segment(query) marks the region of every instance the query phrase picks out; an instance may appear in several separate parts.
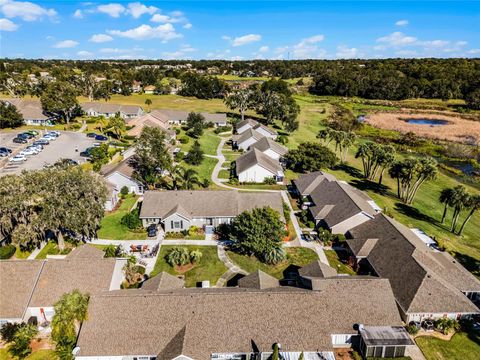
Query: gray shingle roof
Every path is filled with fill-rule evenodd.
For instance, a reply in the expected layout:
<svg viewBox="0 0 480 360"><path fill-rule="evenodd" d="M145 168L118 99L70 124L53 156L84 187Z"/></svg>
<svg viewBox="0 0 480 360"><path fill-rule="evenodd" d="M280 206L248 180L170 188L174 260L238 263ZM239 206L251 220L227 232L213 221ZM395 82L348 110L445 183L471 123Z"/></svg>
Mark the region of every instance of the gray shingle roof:
<svg viewBox="0 0 480 360"><path fill-rule="evenodd" d="M106 113L110 114L118 112L122 112L129 115L136 115L142 108L136 105L127 105L119 104L104 102L86 102L81 104L82 110L86 112L92 110L102 114Z"/></svg>
<svg viewBox="0 0 480 360"><path fill-rule="evenodd" d="M246 170L256 165L258 165L264 168L273 174L277 175L284 171L283 170L281 164L276 160L271 158L259 150L254 148L239 157L235 161L236 167L235 169L237 174L241 173Z"/></svg>
<svg viewBox="0 0 480 360"><path fill-rule="evenodd" d="M272 135L278 135L277 131L276 131L273 129L260 123L257 123L253 128L254 130L258 130L260 128L269 133Z"/></svg>
<svg viewBox="0 0 480 360"><path fill-rule="evenodd" d="M261 139L261 138L265 136L261 134L251 128L250 128L238 135L233 136L232 140L236 142L238 146L244 142L252 138L257 141Z"/></svg>
<svg viewBox="0 0 480 360"><path fill-rule="evenodd" d="M336 178L332 175L321 171L311 172L312 173L303 174L297 179L293 181L297 189L302 196L308 196L323 180L330 181L336 181Z"/></svg>
<svg viewBox="0 0 480 360"><path fill-rule="evenodd" d="M67 256L68 259L82 259L86 258L93 259L103 259L105 254L104 251L92 245L88 244L84 244L84 245L78 247L72 250Z"/></svg>
<svg viewBox="0 0 480 360"><path fill-rule="evenodd" d="M249 149L255 148L263 152L267 151L268 149L272 150L281 156L284 156L288 151L288 149L282 145L272 139L268 137L263 137L255 143L249 147L251 148Z"/></svg>
<svg viewBox="0 0 480 360"><path fill-rule="evenodd" d="M198 217L233 217L246 210L251 210L257 207L269 206L278 211L283 219L283 204L281 195L278 193L270 193L264 192L260 193L231 191L217 191L201 190L193 191L184 190L180 191L145 191L144 198L140 213L140 218L165 218L168 214L172 214L172 209L179 206L183 209L182 214L187 215L191 218Z"/></svg>
<svg viewBox="0 0 480 360"><path fill-rule="evenodd" d="M311 278L316 277L321 278L332 277L337 276L337 271L329 265L324 263L319 260L317 260L299 269L299 275L303 277L307 277Z"/></svg>
<svg viewBox="0 0 480 360"><path fill-rule="evenodd" d="M150 292L142 290L117 291L91 297L89 308L89 319L83 323L78 340L79 356L110 356L171 354L175 355L179 353L199 360L210 359L210 354L218 352L251 352L253 343L262 351L270 350L273 343L280 342L285 351L332 351L331 334L355 334L354 324L382 326L402 324L388 281L384 279L364 279L338 278L321 280L325 283L322 292L289 288L277 288L262 290L235 288L183 289L160 292ZM162 355L161 359L171 359ZM120 315L121 319L112 322Z"/></svg>
<svg viewBox="0 0 480 360"><path fill-rule="evenodd" d="M103 176L108 176L112 174L113 173L117 172L131 179L134 172L134 168L129 163L131 159L127 158L115 164L111 164L103 166L100 172Z"/></svg>
<svg viewBox="0 0 480 360"><path fill-rule="evenodd" d="M155 291L165 289L176 289L184 287L184 281L177 277L165 272L162 272L157 275L147 280L143 283L141 288L144 290L151 290Z"/></svg>
<svg viewBox="0 0 480 360"><path fill-rule="evenodd" d="M256 120L249 118L246 119L242 121L239 121L236 125L236 129L239 129L244 126L248 124L252 127L257 126L255 125L259 124Z"/></svg>
<svg viewBox="0 0 480 360"><path fill-rule="evenodd" d="M471 302L467 298L461 291L480 291L480 281L460 265L447 253L433 252L408 228L394 220L382 214L378 214L374 219L360 225L349 231L348 237L353 238L347 242L354 254L358 255L368 244L369 239L377 239L368 252L367 259L379 276L389 279L397 301L405 312L416 313L463 313L479 312L478 308Z"/></svg>
<svg viewBox="0 0 480 360"><path fill-rule="evenodd" d="M13 98L5 100L9 103L15 106L25 120L45 120L53 118L45 114L44 114L40 100L28 99Z"/></svg>
<svg viewBox="0 0 480 360"><path fill-rule="evenodd" d="M279 280L268 274L260 270L258 270L240 279L238 282L239 287L244 288L261 289L265 289L279 287Z"/></svg>
<svg viewBox="0 0 480 360"><path fill-rule="evenodd" d="M1 260L0 265L0 319L17 318L22 318L25 310L29 302L37 280L43 266L43 261L37 260L28 261L24 260Z"/></svg>
<svg viewBox="0 0 480 360"><path fill-rule="evenodd" d="M323 220L330 228L344 221L361 212L373 217L376 213L372 206L368 203L371 199L360 191L345 183L337 181L323 181L310 193L310 197L315 205L309 208L315 220ZM321 210L329 210L326 212Z"/></svg>

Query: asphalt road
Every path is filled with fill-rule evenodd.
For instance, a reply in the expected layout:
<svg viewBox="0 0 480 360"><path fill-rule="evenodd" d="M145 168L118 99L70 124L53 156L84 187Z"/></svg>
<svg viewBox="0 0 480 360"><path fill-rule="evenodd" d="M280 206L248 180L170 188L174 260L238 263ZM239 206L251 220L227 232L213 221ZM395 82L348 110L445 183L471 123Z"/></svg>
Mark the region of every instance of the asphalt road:
<svg viewBox="0 0 480 360"><path fill-rule="evenodd" d="M80 152L91 146L96 140L87 137L85 133L69 132L62 131L60 136L54 141L44 147L43 151L36 155L30 155L24 163L9 163L7 158L1 158L0 163L0 176L7 174L12 174L19 173L24 170L35 170L40 169L47 164L52 164L62 158L67 158L75 160L81 163L86 160L80 156ZM5 146L11 148L14 154L25 148L29 144L17 144L12 141L16 136L18 132L4 132L0 134L0 146ZM78 153L74 150L78 146ZM29 143L33 142L32 138Z"/></svg>

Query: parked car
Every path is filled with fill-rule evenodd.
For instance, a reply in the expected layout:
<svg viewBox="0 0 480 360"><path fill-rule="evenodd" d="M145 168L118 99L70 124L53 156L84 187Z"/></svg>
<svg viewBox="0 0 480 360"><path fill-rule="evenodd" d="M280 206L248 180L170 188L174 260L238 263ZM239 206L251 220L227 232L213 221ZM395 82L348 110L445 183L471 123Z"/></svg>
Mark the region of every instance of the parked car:
<svg viewBox="0 0 480 360"><path fill-rule="evenodd" d="M28 132L23 132L25 133L18 134L17 137L24 137L28 139L30 139L34 137L34 135L33 135Z"/></svg>
<svg viewBox="0 0 480 360"><path fill-rule="evenodd" d="M11 160L8 161L13 162L22 162L27 160L26 156L18 154L18 155L15 156L9 159Z"/></svg>
<svg viewBox="0 0 480 360"><path fill-rule="evenodd" d="M45 139L49 141L54 141L58 138L54 135L47 134L43 136L42 139Z"/></svg>
<svg viewBox="0 0 480 360"><path fill-rule="evenodd" d="M84 150L85 151L80 152L80 156L83 157L87 157L87 158L91 157L91 153L92 147L90 147Z"/></svg>
<svg viewBox="0 0 480 360"><path fill-rule="evenodd" d="M0 157L5 157L9 156L9 153L1 151L0 152Z"/></svg>
<svg viewBox="0 0 480 360"><path fill-rule="evenodd" d="M97 134L92 132L88 133L87 132L87 137L94 138L98 135Z"/></svg>
<svg viewBox="0 0 480 360"><path fill-rule="evenodd" d="M14 144L15 143L19 143L21 144L25 143L28 143L28 140L25 138L19 137L17 137L13 139Z"/></svg>
<svg viewBox="0 0 480 360"><path fill-rule="evenodd" d="M49 143L50 142L46 139L42 138L33 142L33 145L39 145L43 146L44 145L48 145Z"/></svg>
<svg viewBox="0 0 480 360"><path fill-rule="evenodd" d="M10 153L13 151L9 148L5 147L0 147L0 152Z"/></svg>
<svg viewBox="0 0 480 360"><path fill-rule="evenodd" d="M58 131L54 130L50 131L47 133L55 136L58 137L62 134Z"/></svg>
<svg viewBox="0 0 480 360"><path fill-rule="evenodd" d="M151 224L147 229L148 233L148 237L156 237L157 233L157 228L155 224Z"/></svg>
<svg viewBox="0 0 480 360"><path fill-rule="evenodd" d="M35 154L39 153L34 150L30 148L30 149L27 148L23 150L18 154L22 155L27 156L33 155L37 155Z"/></svg>
<svg viewBox="0 0 480 360"><path fill-rule="evenodd" d="M102 135L96 135L95 138L95 140L101 141L105 141L109 139L106 136Z"/></svg>
<svg viewBox="0 0 480 360"><path fill-rule="evenodd" d="M91 145L94 147L98 147L102 144L100 142L96 142Z"/></svg>
<svg viewBox="0 0 480 360"><path fill-rule="evenodd" d="M32 135L33 137L39 135L39 132L35 130L31 130L27 131L24 133Z"/></svg>

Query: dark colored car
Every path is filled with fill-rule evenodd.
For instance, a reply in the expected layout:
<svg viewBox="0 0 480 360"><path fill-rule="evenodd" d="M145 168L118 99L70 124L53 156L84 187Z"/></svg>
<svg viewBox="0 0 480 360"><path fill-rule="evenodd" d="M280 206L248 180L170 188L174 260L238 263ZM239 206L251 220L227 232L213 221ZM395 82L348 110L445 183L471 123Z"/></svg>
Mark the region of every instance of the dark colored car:
<svg viewBox="0 0 480 360"><path fill-rule="evenodd" d="M34 140L33 145L48 145L49 143L49 141L44 139L40 139L40 140L35 141Z"/></svg>
<svg viewBox="0 0 480 360"><path fill-rule="evenodd" d="M156 225L152 224L147 228L148 233L148 237L156 237L157 233L157 229Z"/></svg>
<svg viewBox="0 0 480 360"><path fill-rule="evenodd" d="M23 132L25 133L22 133L16 136L19 137L27 137L25 138L30 139L34 137L34 135L28 132Z"/></svg>
<svg viewBox="0 0 480 360"><path fill-rule="evenodd" d="M94 148L90 147L85 150L81 152L80 151L80 155L81 157L85 157L87 158L91 157L91 150Z"/></svg>
<svg viewBox="0 0 480 360"><path fill-rule="evenodd" d="M0 152L11 153L12 151L12 150L6 147L0 147Z"/></svg>
<svg viewBox="0 0 480 360"><path fill-rule="evenodd" d="M87 137L94 138L98 135L97 134L92 132L88 133L87 132Z"/></svg>
<svg viewBox="0 0 480 360"><path fill-rule="evenodd" d="M21 137L17 137L13 139L14 144L15 143L19 143L21 144L26 143L28 142L26 138Z"/></svg>
<svg viewBox="0 0 480 360"><path fill-rule="evenodd" d="M106 136L102 135L96 135L95 138L95 140L101 141L105 141L109 139Z"/></svg>

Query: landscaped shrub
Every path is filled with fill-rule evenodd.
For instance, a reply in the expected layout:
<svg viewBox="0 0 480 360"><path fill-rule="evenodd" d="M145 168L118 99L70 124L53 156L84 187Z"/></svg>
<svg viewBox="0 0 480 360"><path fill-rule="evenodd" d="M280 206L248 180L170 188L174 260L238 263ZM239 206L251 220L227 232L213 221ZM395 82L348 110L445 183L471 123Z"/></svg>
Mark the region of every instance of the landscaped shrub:
<svg viewBox="0 0 480 360"><path fill-rule="evenodd" d="M120 191L121 196L124 197L129 194L129 190L127 186L123 186Z"/></svg>
<svg viewBox="0 0 480 360"><path fill-rule="evenodd" d="M217 127L214 131L215 134L223 133L224 132L228 132L232 130L232 127L227 125L228 126L221 126Z"/></svg>
<svg viewBox="0 0 480 360"><path fill-rule="evenodd" d="M182 232L166 232L164 236L165 239L181 239L185 237L185 234Z"/></svg>
<svg viewBox="0 0 480 360"><path fill-rule="evenodd" d="M177 136L178 135L181 133L181 129L179 128L175 128L175 130L174 130Z"/></svg>
<svg viewBox="0 0 480 360"><path fill-rule="evenodd" d="M201 259L203 255L199 250L194 250L190 252L190 259L191 263L198 263Z"/></svg>
<svg viewBox="0 0 480 360"><path fill-rule="evenodd" d="M7 245L0 247L0 259L7 259L11 258L14 254L16 250L15 246L11 244Z"/></svg>
<svg viewBox="0 0 480 360"><path fill-rule="evenodd" d="M175 161L180 162L184 159L185 155L182 151L178 151L180 152L176 152L174 156Z"/></svg>
<svg viewBox="0 0 480 360"><path fill-rule="evenodd" d="M265 263L272 265L274 265L286 259L286 251L281 247L283 246L275 246L264 254L264 259Z"/></svg>
<svg viewBox="0 0 480 360"><path fill-rule="evenodd" d="M418 327L414 324L409 324L411 325L407 325L406 328L407 331L410 335L415 336L418 332L419 331Z"/></svg>
<svg viewBox="0 0 480 360"><path fill-rule="evenodd" d="M448 335L449 332L453 330L456 331L460 329L460 324L455 320L447 318L441 318L435 321L435 328L439 331L446 335Z"/></svg>
<svg viewBox="0 0 480 360"><path fill-rule="evenodd" d="M264 184L271 185L272 185L276 184L276 179L273 177L268 177L264 179Z"/></svg>
<svg viewBox="0 0 480 360"><path fill-rule="evenodd" d="M188 144L190 140L190 138L186 136L183 136L179 138L179 142L182 144Z"/></svg>
<svg viewBox="0 0 480 360"><path fill-rule="evenodd" d="M181 266L189 264L191 261L190 255L186 247L176 247L172 249L171 249L167 255L166 255L165 259L169 265L173 266L171 267L177 266Z"/></svg>
<svg viewBox="0 0 480 360"><path fill-rule="evenodd" d="M26 326L26 323L4 323L0 329L0 336L2 340L6 343L12 342L17 331L22 327Z"/></svg>
<svg viewBox="0 0 480 360"><path fill-rule="evenodd" d="M142 223L139 217L139 209L135 209L132 211L124 215L121 220L121 224L132 230L138 229L142 227Z"/></svg>

